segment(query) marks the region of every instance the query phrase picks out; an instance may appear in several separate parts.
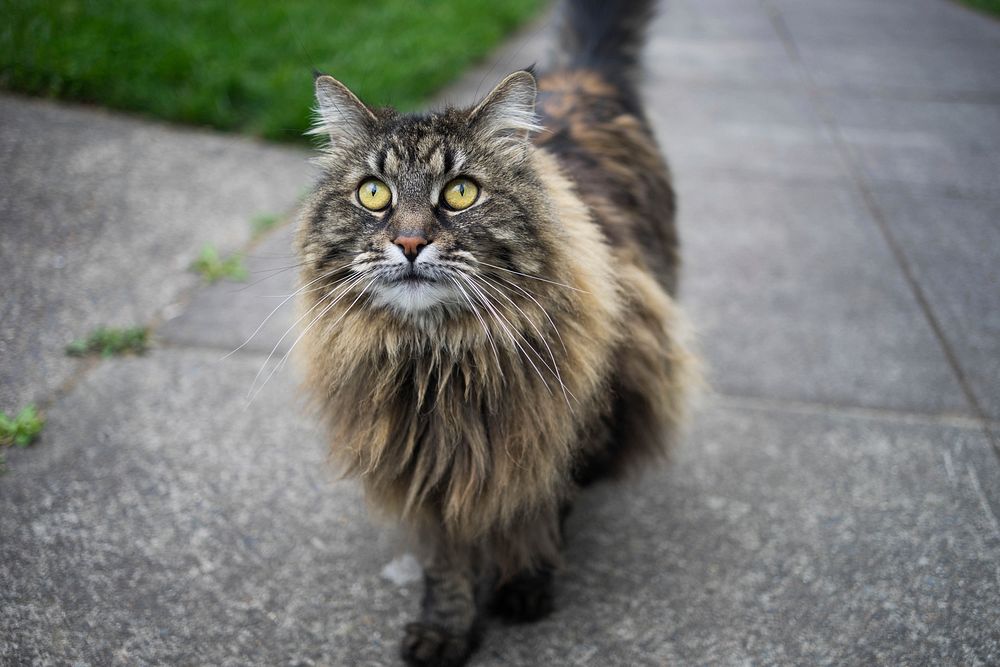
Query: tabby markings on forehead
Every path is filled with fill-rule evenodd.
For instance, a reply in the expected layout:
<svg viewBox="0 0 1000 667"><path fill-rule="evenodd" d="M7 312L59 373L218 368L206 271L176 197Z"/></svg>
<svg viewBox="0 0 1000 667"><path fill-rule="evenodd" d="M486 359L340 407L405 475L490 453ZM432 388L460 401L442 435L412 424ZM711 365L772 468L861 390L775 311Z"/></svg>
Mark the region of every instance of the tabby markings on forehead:
<svg viewBox="0 0 1000 667"><path fill-rule="evenodd" d="M460 172L464 169L466 162L466 154L460 149L456 149L453 151L449 151L450 154L454 163L449 171L456 172Z"/></svg>
<svg viewBox="0 0 1000 667"><path fill-rule="evenodd" d="M444 174L445 168L444 151L439 145L434 152L430 155L426 161L429 167L429 171L433 174Z"/></svg>
<svg viewBox="0 0 1000 667"><path fill-rule="evenodd" d="M416 148L416 152L424 163L428 161L432 153L440 148L441 142L439 138L435 136L423 136L417 143Z"/></svg>
<svg viewBox="0 0 1000 667"><path fill-rule="evenodd" d="M384 151L381 150L375 153L369 154L367 164L371 173L384 178Z"/></svg>
<svg viewBox="0 0 1000 667"><path fill-rule="evenodd" d="M452 149L446 146L444 149L443 159L442 174L448 174L453 168L455 164L454 153Z"/></svg>
<svg viewBox="0 0 1000 667"><path fill-rule="evenodd" d="M448 161L443 143L438 137L423 137L414 146L405 144L401 142L389 149L395 159L388 165L384 165L387 170L398 170L402 162L415 162L427 172L434 175L439 175L445 173L448 167ZM383 158L383 163L388 162L387 158Z"/></svg>
<svg viewBox="0 0 1000 667"><path fill-rule="evenodd" d="M385 158L383 161L383 169L385 174L394 173L398 173L401 165L401 158L397 151L396 147L389 147L385 154Z"/></svg>

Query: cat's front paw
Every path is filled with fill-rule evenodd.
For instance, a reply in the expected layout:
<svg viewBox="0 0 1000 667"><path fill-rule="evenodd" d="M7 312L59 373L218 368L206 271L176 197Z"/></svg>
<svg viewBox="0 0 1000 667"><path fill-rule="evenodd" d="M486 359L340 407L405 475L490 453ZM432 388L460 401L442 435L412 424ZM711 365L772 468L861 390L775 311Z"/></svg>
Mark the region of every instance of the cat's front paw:
<svg viewBox="0 0 1000 667"><path fill-rule="evenodd" d="M495 591L491 607L493 612L509 622L522 623L538 621L551 613L554 609L553 574L549 568L539 571L522 573L503 584Z"/></svg>
<svg viewBox="0 0 1000 667"><path fill-rule="evenodd" d="M437 625L417 622L407 624L401 647L402 658L407 664L422 667L458 667L465 664L473 648L472 642L469 635L456 635Z"/></svg>

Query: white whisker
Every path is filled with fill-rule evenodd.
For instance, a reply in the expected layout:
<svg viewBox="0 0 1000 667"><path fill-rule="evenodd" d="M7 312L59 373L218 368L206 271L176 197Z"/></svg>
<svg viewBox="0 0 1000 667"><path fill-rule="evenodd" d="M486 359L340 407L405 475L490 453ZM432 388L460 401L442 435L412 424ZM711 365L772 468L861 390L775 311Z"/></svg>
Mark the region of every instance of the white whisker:
<svg viewBox="0 0 1000 667"><path fill-rule="evenodd" d="M513 325L493 306L492 302L486 294L466 276L460 276L467 284L479 297L480 302L493 314L494 318L500 326L507 334L514 346L524 354L525 358L535 371L543 383L547 390L551 393L551 388L541 372L532 360L530 356L524 348L517 340L508 325L513 328ZM540 357L536 351L528 343L528 347Z"/></svg>
<svg viewBox="0 0 1000 667"><path fill-rule="evenodd" d="M255 398L263 389L276 372L281 369L292 352L301 340L317 322L339 302L348 291L345 291L321 311L298 336L279 362L275 366L257 389L256 393L249 398L251 403ZM364 286L358 295L347 308L330 326L335 327L350 311L365 293L368 288L378 280L377 276ZM355 283L360 282L370 274L362 274L361 278Z"/></svg>
<svg viewBox="0 0 1000 667"><path fill-rule="evenodd" d="M247 339L239 346L225 355L221 360L224 360L237 352L248 344L261 330L270 318L286 303L296 295L303 292L306 288L318 281L331 276L350 265L345 265L320 276L299 288L296 291L289 295L270 312Z"/></svg>
<svg viewBox="0 0 1000 667"><path fill-rule="evenodd" d="M517 271L479 261L478 263L484 266L494 269L507 272L554 285L559 286L579 292L584 293L590 293L585 290L569 285L562 283L537 276L535 276Z"/></svg>
<svg viewBox="0 0 1000 667"><path fill-rule="evenodd" d="M520 313L535 332L547 350L551 363L551 367L539 356L539 360L553 373L560 385L568 405L572 408L569 401L570 396L577 400L566 386L561 376L556 359L546 337L534 322L532 318L514 301L497 286L492 284L483 276L481 276L481 284L490 289L503 298ZM477 276L469 276L475 281Z"/></svg>
<svg viewBox="0 0 1000 667"><path fill-rule="evenodd" d="M545 316L558 337L563 348L564 352L569 352L558 329L553 320L547 311L529 290L520 286L513 282L498 276L497 279L519 291L535 303ZM483 275L482 278L489 280L487 276Z"/></svg>
<svg viewBox="0 0 1000 667"><path fill-rule="evenodd" d="M502 373L502 366L499 357L498 351L492 336L485 322L469 296L453 275L449 275L448 277L463 296L469 305L474 315L478 319L490 345L497 363L498 372Z"/></svg>
<svg viewBox="0 0 1000 667"><path fill-rule="evenodd" d="M350 289L368 275L362 274L351 279L345 284L333 289L330 293L317 300L317 303L299 317L282 335L275 344L257 373L248 392L248 399L252 400L257 382L267 365L282 342L293 329L322 303L333 296L340 290L340 294L332 302L328 307L335 305Z"/></svg>
<svg viewBox="0 0 1000 667"><path fill-rule="evenodd" d="M471 275L467 277L481 286L489 288L511 303L521 314L527 322L538 335L541 340L545 344L544 336L531 319L521 308L506 295L496 289L496 288L478 280L476 276ZM536 352L536 357L545 365L546 369L558 376L558 372L543 359L531 345L524 334L519 328L515 326L511 320L504 318L505 322L514 330L523 342L528 345L531 350ZM512 318L517 319L516 314L509 306L504 305L505 310L510 314Z"/></svg>

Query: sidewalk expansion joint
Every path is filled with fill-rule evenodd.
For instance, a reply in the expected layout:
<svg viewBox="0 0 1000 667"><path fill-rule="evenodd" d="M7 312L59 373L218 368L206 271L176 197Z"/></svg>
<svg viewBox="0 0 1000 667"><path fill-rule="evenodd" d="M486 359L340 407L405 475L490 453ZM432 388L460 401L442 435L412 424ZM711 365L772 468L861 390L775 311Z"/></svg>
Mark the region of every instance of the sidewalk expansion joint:
<svg viewBox="0 0 1000 667"><path fill-rule="evenodd" d="M936 413L922 412L890 408L854 405L804 400L795 400L714 392L710 394L708 404L712 401L722 407L732 409L781 412L815 416L832 415L910 424L937 425L974 430L981 430L985 426L1000 431L1000 422L982 419L973 415L964 415L950 412Z"/></svg>
<svg viewBox="0 0 1000 667"><path fill-rule="evenodd" d="M267 359L272 358L277 362L280 358L278 352L271 353L262 349L251 347L246 347L236 350L226 346L203 343L189 343L182 341L160 340L155 342L154 350L159 350L179 352L212 353L219 355L218 361L222 363L228 358L255 359Z"/></svg>

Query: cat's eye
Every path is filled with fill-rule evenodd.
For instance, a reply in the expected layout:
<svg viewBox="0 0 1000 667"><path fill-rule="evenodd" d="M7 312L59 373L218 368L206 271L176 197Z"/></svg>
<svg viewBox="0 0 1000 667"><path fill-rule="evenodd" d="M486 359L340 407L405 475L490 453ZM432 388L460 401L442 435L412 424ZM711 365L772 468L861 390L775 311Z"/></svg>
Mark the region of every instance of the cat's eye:
<svg viewBox="0 0 1000 667"><path fill-rule="evenodd" d="M441 197L445 206L451 210L458 211L468 208L477 200L479 193L479 188L472 180L465 178L458 178L451 181L444 187Z"/></svg>
<svg viewBox="0 0 1000 667"><path fill-rule="evenodd" d="M357 193L359 202L367 209L377 212L386 209L391 201L391 192L388 186L378 179L371 178L364 181L359 187Z"/></svg>

